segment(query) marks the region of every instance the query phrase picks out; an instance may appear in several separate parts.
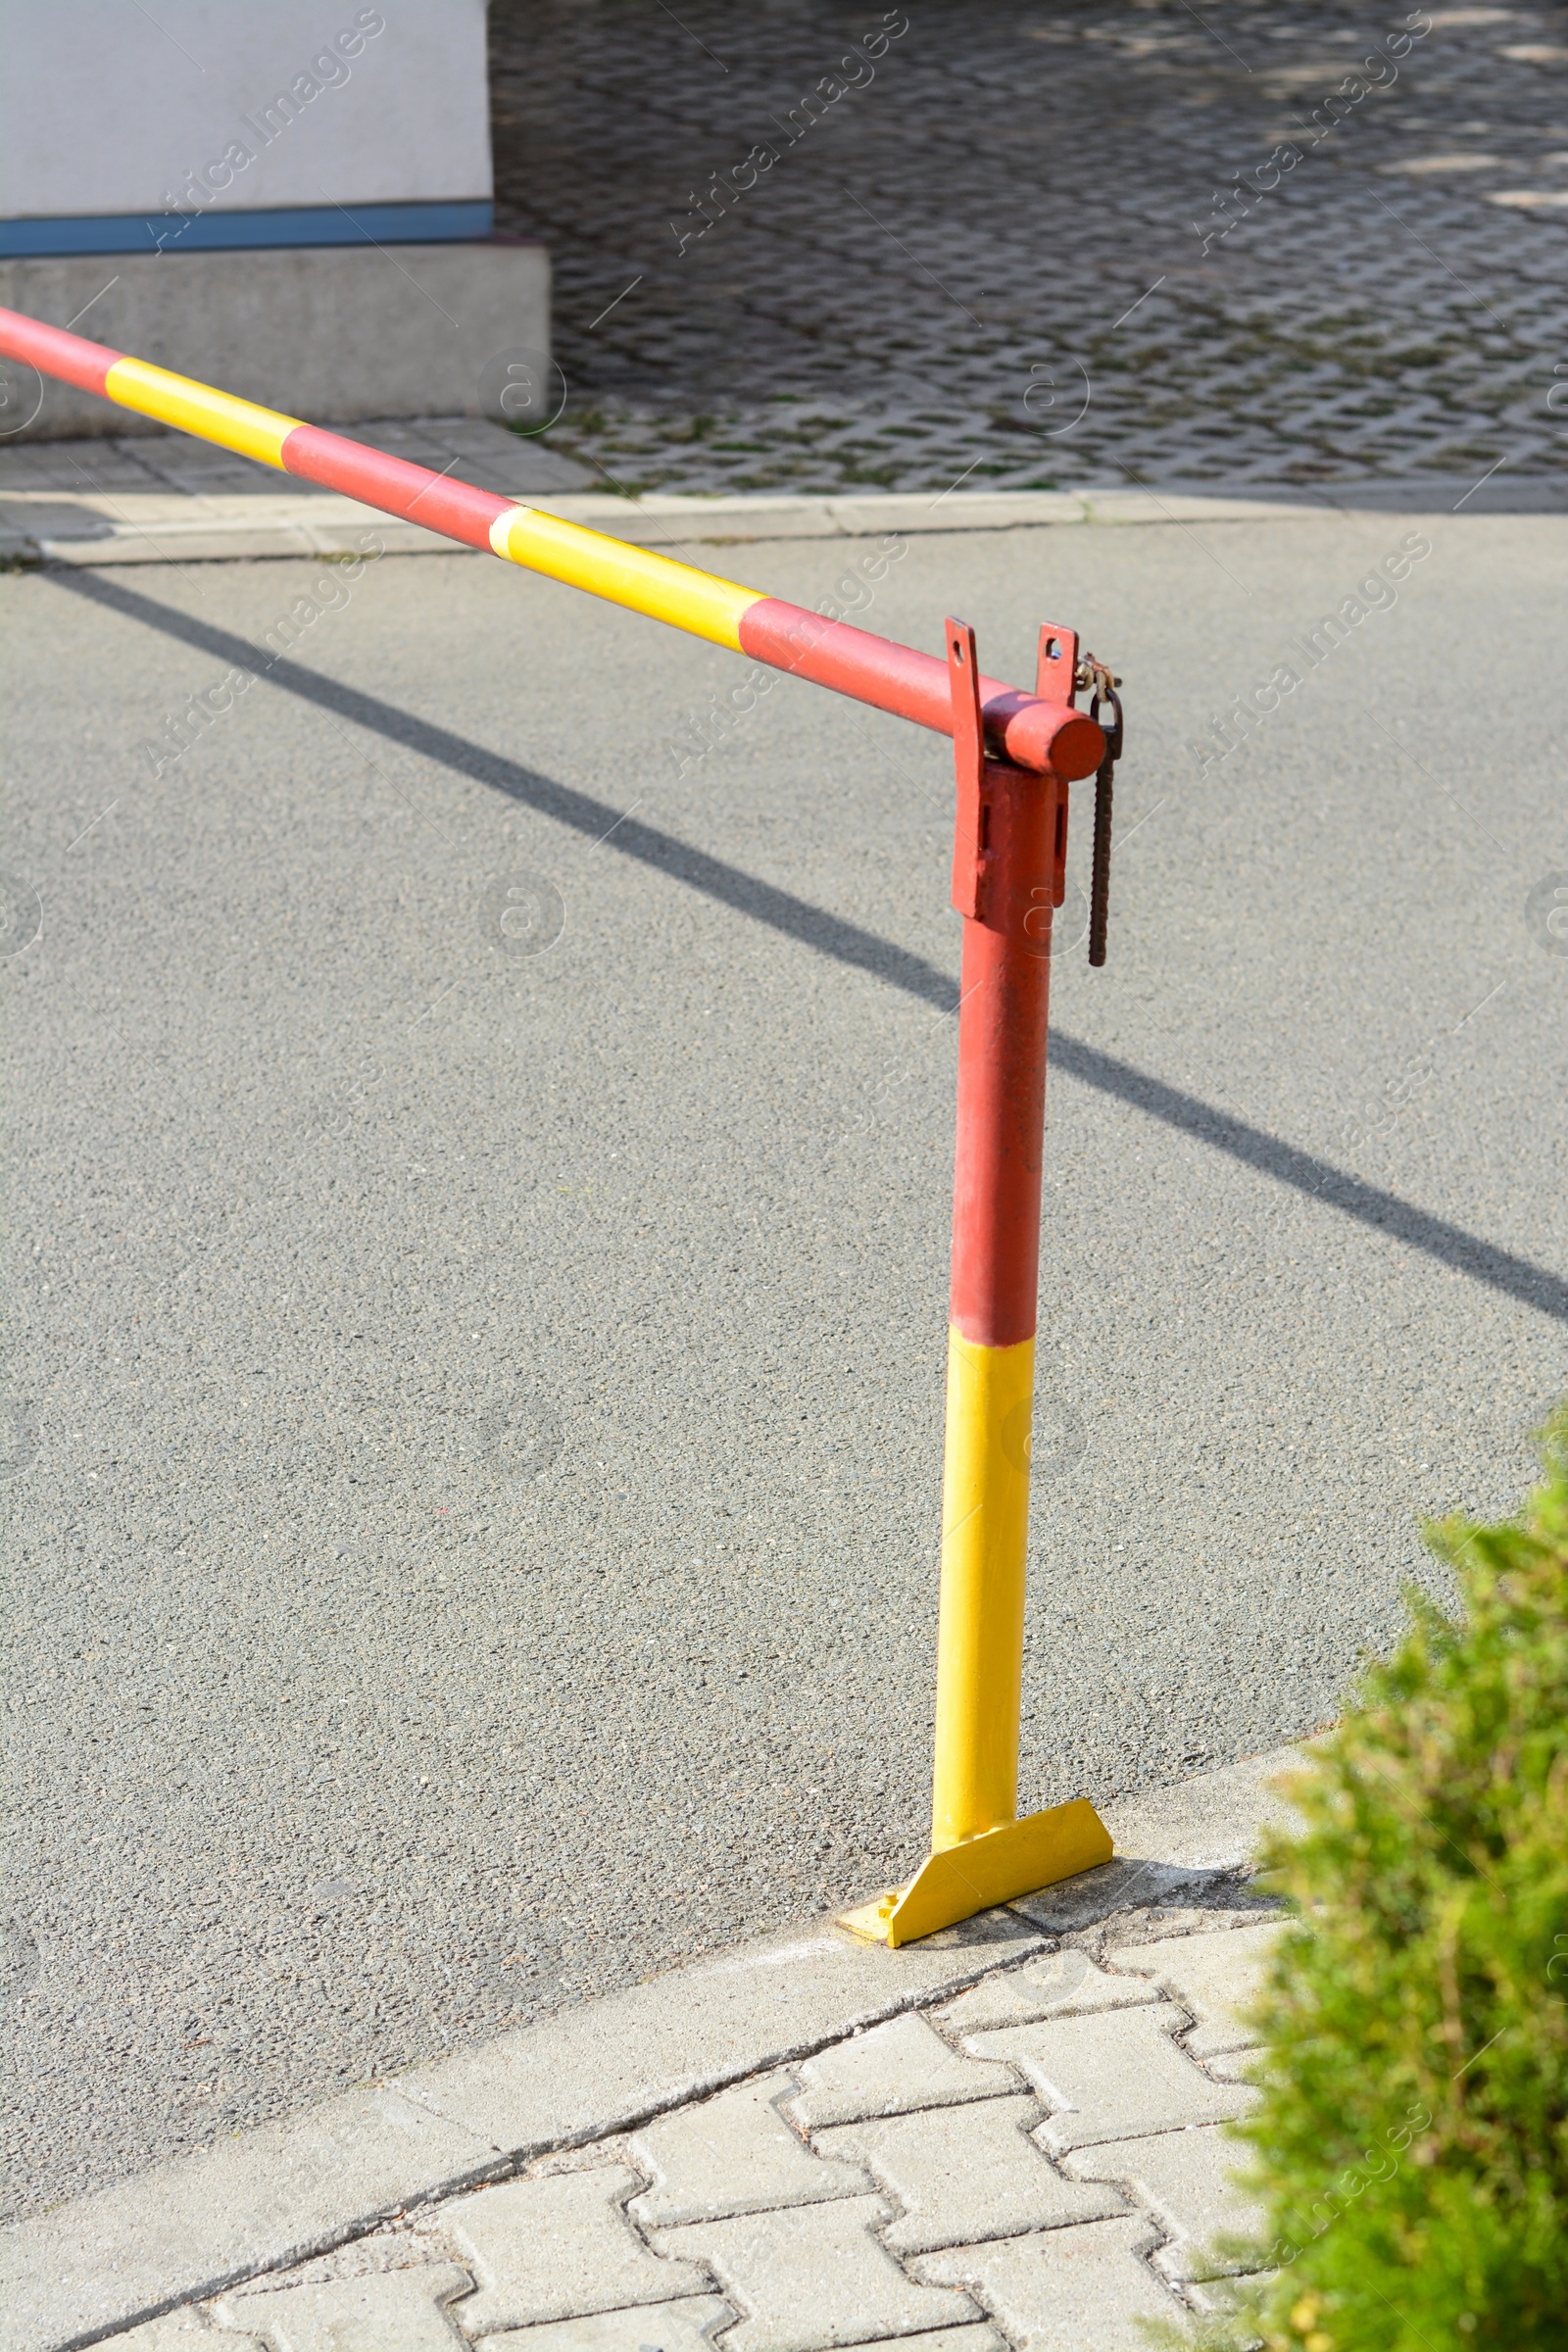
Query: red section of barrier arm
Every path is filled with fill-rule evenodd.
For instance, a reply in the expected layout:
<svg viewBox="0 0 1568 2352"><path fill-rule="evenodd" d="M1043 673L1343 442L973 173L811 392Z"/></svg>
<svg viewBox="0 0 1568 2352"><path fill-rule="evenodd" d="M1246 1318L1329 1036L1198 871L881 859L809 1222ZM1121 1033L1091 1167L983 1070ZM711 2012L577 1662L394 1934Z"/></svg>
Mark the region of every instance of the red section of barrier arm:
<svg viewBox="0 0 1568 2352"><path fill-rule="evenodd" d="M941 661L775 599L759 597L738 619L741 647L757 659L951 737L953 729L947 668ZM281 449L283 468L472 547L488 550L493 520L516 503L305 423L288 432ZM993 750L1015 765L1072 780L1095 772L1103 755L1102 732L1084 714L983 677L980 683L986 733ZM26 361L43 372L107 398L107 372L125 355L0 308L0 354Z"/></svg>
<svg viewBox="0 0 1568 2352"><path fill-rule="evenodd" d="M490 527L499 515L512 510L517 502L462 482L314 426L301 425L288 435L281 448L284 469L487 553L491 552Z"/></svg>
<svg viewBox="0 0 1568 2352"><path fill-rule="evenodd" d="M24 361L44 373L105 398L105 381L109 368L125 355L8 310L0 309L0 354Z"/></svg>
<svg viewBox="0 0 1568 2352"><path fill-rule="evenodd" d="M315 426L301 425L286 437L282 449L284 469L489 553L489 526L515 502L447 477ZM0 353L34 365L41 371L107 399L107 371L125 355L11 311L0 309Z"/></svg>
<svg viewBox="0 0 1568 2352"><path fill-rule="evenodd" d="M948 667L944 662L773 598L762 598L740 616L741 649L772 666L833 689L951 737L953 718ZM1063 705L1048 704L993 679L979 680L986 733L995 750L1013 764L1041 771L1049 767L1069 782L1096 772L1104 752L1102 730L1086 715Z"/></svg>

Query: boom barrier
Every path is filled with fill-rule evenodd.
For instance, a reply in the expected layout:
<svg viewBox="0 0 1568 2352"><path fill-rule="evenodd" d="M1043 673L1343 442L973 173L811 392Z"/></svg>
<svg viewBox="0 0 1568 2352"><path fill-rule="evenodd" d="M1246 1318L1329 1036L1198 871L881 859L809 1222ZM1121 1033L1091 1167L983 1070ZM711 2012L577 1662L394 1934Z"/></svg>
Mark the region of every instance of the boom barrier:
<svg viewBox="0 0 1568 2352"><path fill-rule="evenodd" d="M0 308L0 353L134 412L565 583L940 732L953 732L946 664L931 657L306 423ZM1080 777L1093 772L1101 758L1099 732L1061 699L1043 701L987 678L980 685L987 734L999 755L1023 767Z"/></svg>
<svg viewBox="0 0 1568 2352"><path fill-rule="evenodd" d="M954 738L957 792L952 899L963 921L932 1837L931 1851L910 1882L843 1918L846 1927L894 1946L1109 1859L1112 1841L1087 1798L1019 1819L1016 1809L1052 924L1064 896L1069 782L1098 775L1090 961L1103 962L1112 767L1122 740L1115 679L1099 663L1081 661L1074 632L1043 627L1033 695L979 674L973 629L949 619L945 662L334 434L1 308L0 354L128 409ZM1090 712L1075 708L1083 686L1096 696Z"/></svg>

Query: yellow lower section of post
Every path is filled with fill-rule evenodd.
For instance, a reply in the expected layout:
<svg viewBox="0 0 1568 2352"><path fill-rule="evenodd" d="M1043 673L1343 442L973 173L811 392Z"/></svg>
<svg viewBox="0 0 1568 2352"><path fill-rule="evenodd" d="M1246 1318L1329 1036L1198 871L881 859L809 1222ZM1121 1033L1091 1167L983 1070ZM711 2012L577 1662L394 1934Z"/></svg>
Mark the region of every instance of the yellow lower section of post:
<svg viewBox="0 0 1568 2352"><path fill-rule="evenodd" d="M956 1329L950 1332L936 1722L932 1850L910 1884L841 1917L841 1926L895 1948L1106 1861L1113 1841L1088 1799L1078 1799L1018 1820L1016 1809L1035 1342L992 1348L970 1342Z"/></svg>
<svg viewBox="0 0 1568 2352"><path fill-rule="evenodd" d="M932 1852L908 1886L842 1916L839 1924L866 1938L897 1947L1111 1859L1111 1838L1089 1800L1078 1799L983 1833L972 1839Z"/></svg>
<svg viewBox="0 0 1568 2352"><path fill-rule="evenodd" d="M1029 1441L1034 1381L1034 1340L1004 1348L979 1347L953 1329L949 1348L932 1842L937 1851L1015 1820L1029 1486Z"/></svg>

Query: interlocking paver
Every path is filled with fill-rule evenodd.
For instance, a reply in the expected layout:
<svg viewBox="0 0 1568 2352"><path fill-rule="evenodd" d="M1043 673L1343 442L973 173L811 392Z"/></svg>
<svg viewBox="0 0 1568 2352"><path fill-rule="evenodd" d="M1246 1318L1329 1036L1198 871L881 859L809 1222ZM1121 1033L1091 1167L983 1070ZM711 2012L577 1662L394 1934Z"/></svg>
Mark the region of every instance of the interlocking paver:
<svg viewBox="0 0 1568 2352"><path fill-rule="evenodd" d="M1171 2237L1152 2257L1153 2267L1169 2278L1188 2280L1233 2272L1244 2266L1214 2252L1219 2236L1259 2236L1263 2230L1262 2209L1231 2180L1231 2175L1247 2162L1246 2151L1225 2135L1219 2126L1206 2126L1084 2149L1065 2156L1062 2169L1076 2180L1125 2184L1137 2204L1153 2214Z"/></svg>
<svg viewBox="0 0 1568 2352"><path fill-rule="evenodd" d="M798 2069L802 2089L786 2110L801 2128L813 2132L820 2128L869 2117L1010 2094L1019 2087L1007 2068L956 2054L923 2017L910 2012L858 2034L805 2061Z"/></svg>
<svg viewBox="0 0 1568 2352"><path fill-rule="evenodd" d="M471 2284L468 2273L451 2264L429 2264L321 2283L236 2294L222 2299L215 2308L225 2328L260 2336L270 2352L460 2352L466 2341L449 2315L448 2303ZM213 2352L227 2352L229 2336L213 2337Z"/></svg>
<svg viewBox="0 0 1568 2352"><path fill-rule="evenodd" d="M883 2233L887 2246L901 2257L986 2238L997 2238L1126 2213L1128 2200L1110 2190L1065 2180L1028 2134L1042 2118L1037 2100L1017 2095L840 2126L818 2136L819 2147L865 2162L905 2209Z"/></svg>
<svg viewBox="0 0 1568 2352"><path fill-rule="evenodd" d="M1561 465L1541 388L1564 346L1561 215L1514 212L1487 200L1526 185L1548 194L1565 183L1557 78L1505 56L1488 24L1446 11L1402 61L1396 81L1326 132L1312 125L1367 26L1359 0L1262 0L1232 46L1177 0L1113 0L1085 12L925 0L867 83L802 135L782 123L836 52L840 25L824 0L751 14L739 40L732 9L623 0L608 57L600 11L542 3L493 13L497 189L504 225L550 236L556 272L555 346L571 397L560 433L622 480L716 486L947 485L967 466L997 485L1160 475L1311 478L1483 471L1494 457L1540 476ZM1052 155L1138 154L1138 170L1079 173L1071 194L1074 243L1097 258L1062 304L1052 235L1062 197ZM1215 185L1263 169L1284 140L1271 190L1212 201ZM1446 152L1467 154L1476 170L1436 182L1402 168ZM761 172L744 192L721 179L760 141ZM614 154L615 170L584 175L575 161L587 148Z"/></svg>
<svg viewBox="0 0 1568 2352"><path fill-rule="evenodd" d="M1051 1935L1063 1937L1118 1918L1140 1918L1143 1924L1164 1923L1159 1932L1168 1937L1190 1927L1199 1931L1238 1909L1256 1915L1272 1909L1263 1898L1242 1888L1233 1866L1222 1863L1170 1863L1120 1855L1094 1869L1016 1899L1011 1908ZM1110 1931L1118 1940L1129 1940L1128 1927Z"/></svg>
<svg viewBox="0 0 1568 2352"><path fill-rule="evenodd" d="M1242 2296L1247 2289L1263 2283L1275 2273L1250 2275L1237 2278L1221 2278L1188 2283L1184 2290L1187 2299L1198 2312L1205 2316L1232 2317L1240 2308Z"/></svg>
<svg viewBox="0 0 1568 2352"><path fill-rule="evenodd" d="M907 2336L983 2316L966 2296L939 2286L914 2283L886 2251L874 2231L892 2216L887 2202L870 2196L686 2226L657 2233L660 2249L706 2262L746 2317L724 2337L724 2352L824 2352L831 2346L867 2343L883 2336Z"/></svg>
<svg viewBox="0 0 1568 2352"><path fill-rule="evenodd" d="M227 2331L218 2336L195 2309L185 2309L146 2323L103 2342L100 2352L201 2352L204 2346L207 2352L267 2352L260 2338Z"/></svg>
<svg viewBox="0 0 1568 2352"><path fill-rule="evenodd" d="M999 2057L1020 2069L1054 2111L1041 2129L1042 2142L1054 2151L1232 2118L1247 2112L1254 2095L1243 2087L1212 2082L1170 2037L1180 2015L1163 2005L1073 2019L1054 2019L969 2037L978 2054Z"/></svg>
<svg viewBox="0 0 1568 2352"><path fill-rule="evenodd" d="M680 2303L604 2314L480 2338L474 2352L715 2352L714 2336L727 2320L733 2318L733 2307L715 2298L697 2298ZM976 2324L897 2338L898 2352L1010 2352L1005 2340L988 2325ZM733 2338L719 2336L717 2352Z"/></svg>
<svg viewBox="0 0 1568 2352"><path fill-rule="evenodd" d="M794 2078L788 2071L778 2071L659 2119L631 2137L630 2152L654 2175L654 2186L633 2201L630 2214L639 2227L653 2228L864 2193L873 2185L858 2167L814 2155L779 2111L779 2103L794 2090Z"/></svg>
<svg viewBox="0 0 1568 2352"><path fill-rule="evenodd" d="M898 2352L1010 2352L1005 2340L992 2326L981 2323L894 2338ZM724 2352L722 2341L716 2352Z"/></svg>
<svg viewBox="0 0 1568 2352"><path fill-rule="evenodd" d="M576 2173L529 2179L480 2190L444 2209L440 2218L448 2234L473 2267L480 2289L464 2308L465 2328L474 2335L628 2306L657 2304L711 2290L711 2280L697 2266L650 2254L625 2215L624 2200L641 2185L640 2177L623 2166L604 2166Z"/></svg>
<svg viewBox="0 0 1568 2352"><path fill-rule="evenodd" d="M712 2333L735 2316L733 2307L715 2296L699 2296L665 2304L600 2313L484 2336L477 2341L476 2352L713 2352Z"/></svg>
<svg viewBox="0 0 1568 2352"><path fill-rule="evenodd" d="M1141 1979L1108 1975L1084 1951L1071 1946L1021 1969L984 1980L937 2012L946 2031L962 2035L1052 2016L1076 2017L1117 2008L1146 2005L1159 1997L1156 1987Z"/></svg>
<svg viewBox="0 0 1568 2352"><path fill-rule="evenodd" d="M1205 2058L1252 2046L1258 2038L1244 2014L1257 1992L1265 1965L1287 1923L1277 1920L1246 1928L1183 1936L1106 1952L1112 1966L1152 1979L1185 2006L1197 2021L1185 2044L1195 2057Z"/></svg>
<svg viewBox="0 0 1568 2352"><path fill-rule="evenodd" d="M926 2256L911 2266L920 2278L969 2289L980 2299L1019 2352L1149 2352L1149 2338L1139 2322L1151 2318L1180 2322L1183 2307L1154 2279L1140 2258L1155 2236L1146 2222L1139 2218L1093 2223Z"/></svg>
<svg viewBox="0 0 1568 2352"><path fill-rule="evenodd" d="M1221 2053L1204 2061L1205 2071L1216 2081L1228 2083L1251 2083L1255 2079L1255 2070L1265 2055L1257 2048L1249 2047L1226 2053Z"/></svg>

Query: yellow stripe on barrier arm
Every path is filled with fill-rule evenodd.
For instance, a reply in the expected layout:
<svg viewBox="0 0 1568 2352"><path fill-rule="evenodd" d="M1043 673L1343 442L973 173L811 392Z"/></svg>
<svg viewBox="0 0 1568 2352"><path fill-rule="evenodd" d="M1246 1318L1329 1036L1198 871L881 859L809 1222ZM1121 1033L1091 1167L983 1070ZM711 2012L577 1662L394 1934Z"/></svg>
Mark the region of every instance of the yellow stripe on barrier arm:
<svg viewBox="0 0 1568 2352"><path fill-rule="evenodd" d="M741 651L740 614L761 600L762 594L532 508L518 507L498 517L490 532L492 550L506 560L668 623L735 651Z"/></svg>
<svg viewBox="0 0 1568 2352"><path fill-rule="evenodd" d="M282 470L282 444L303 420L275 413L133 358L121 358L106 371L105 393L120 405Z"/></svg>

